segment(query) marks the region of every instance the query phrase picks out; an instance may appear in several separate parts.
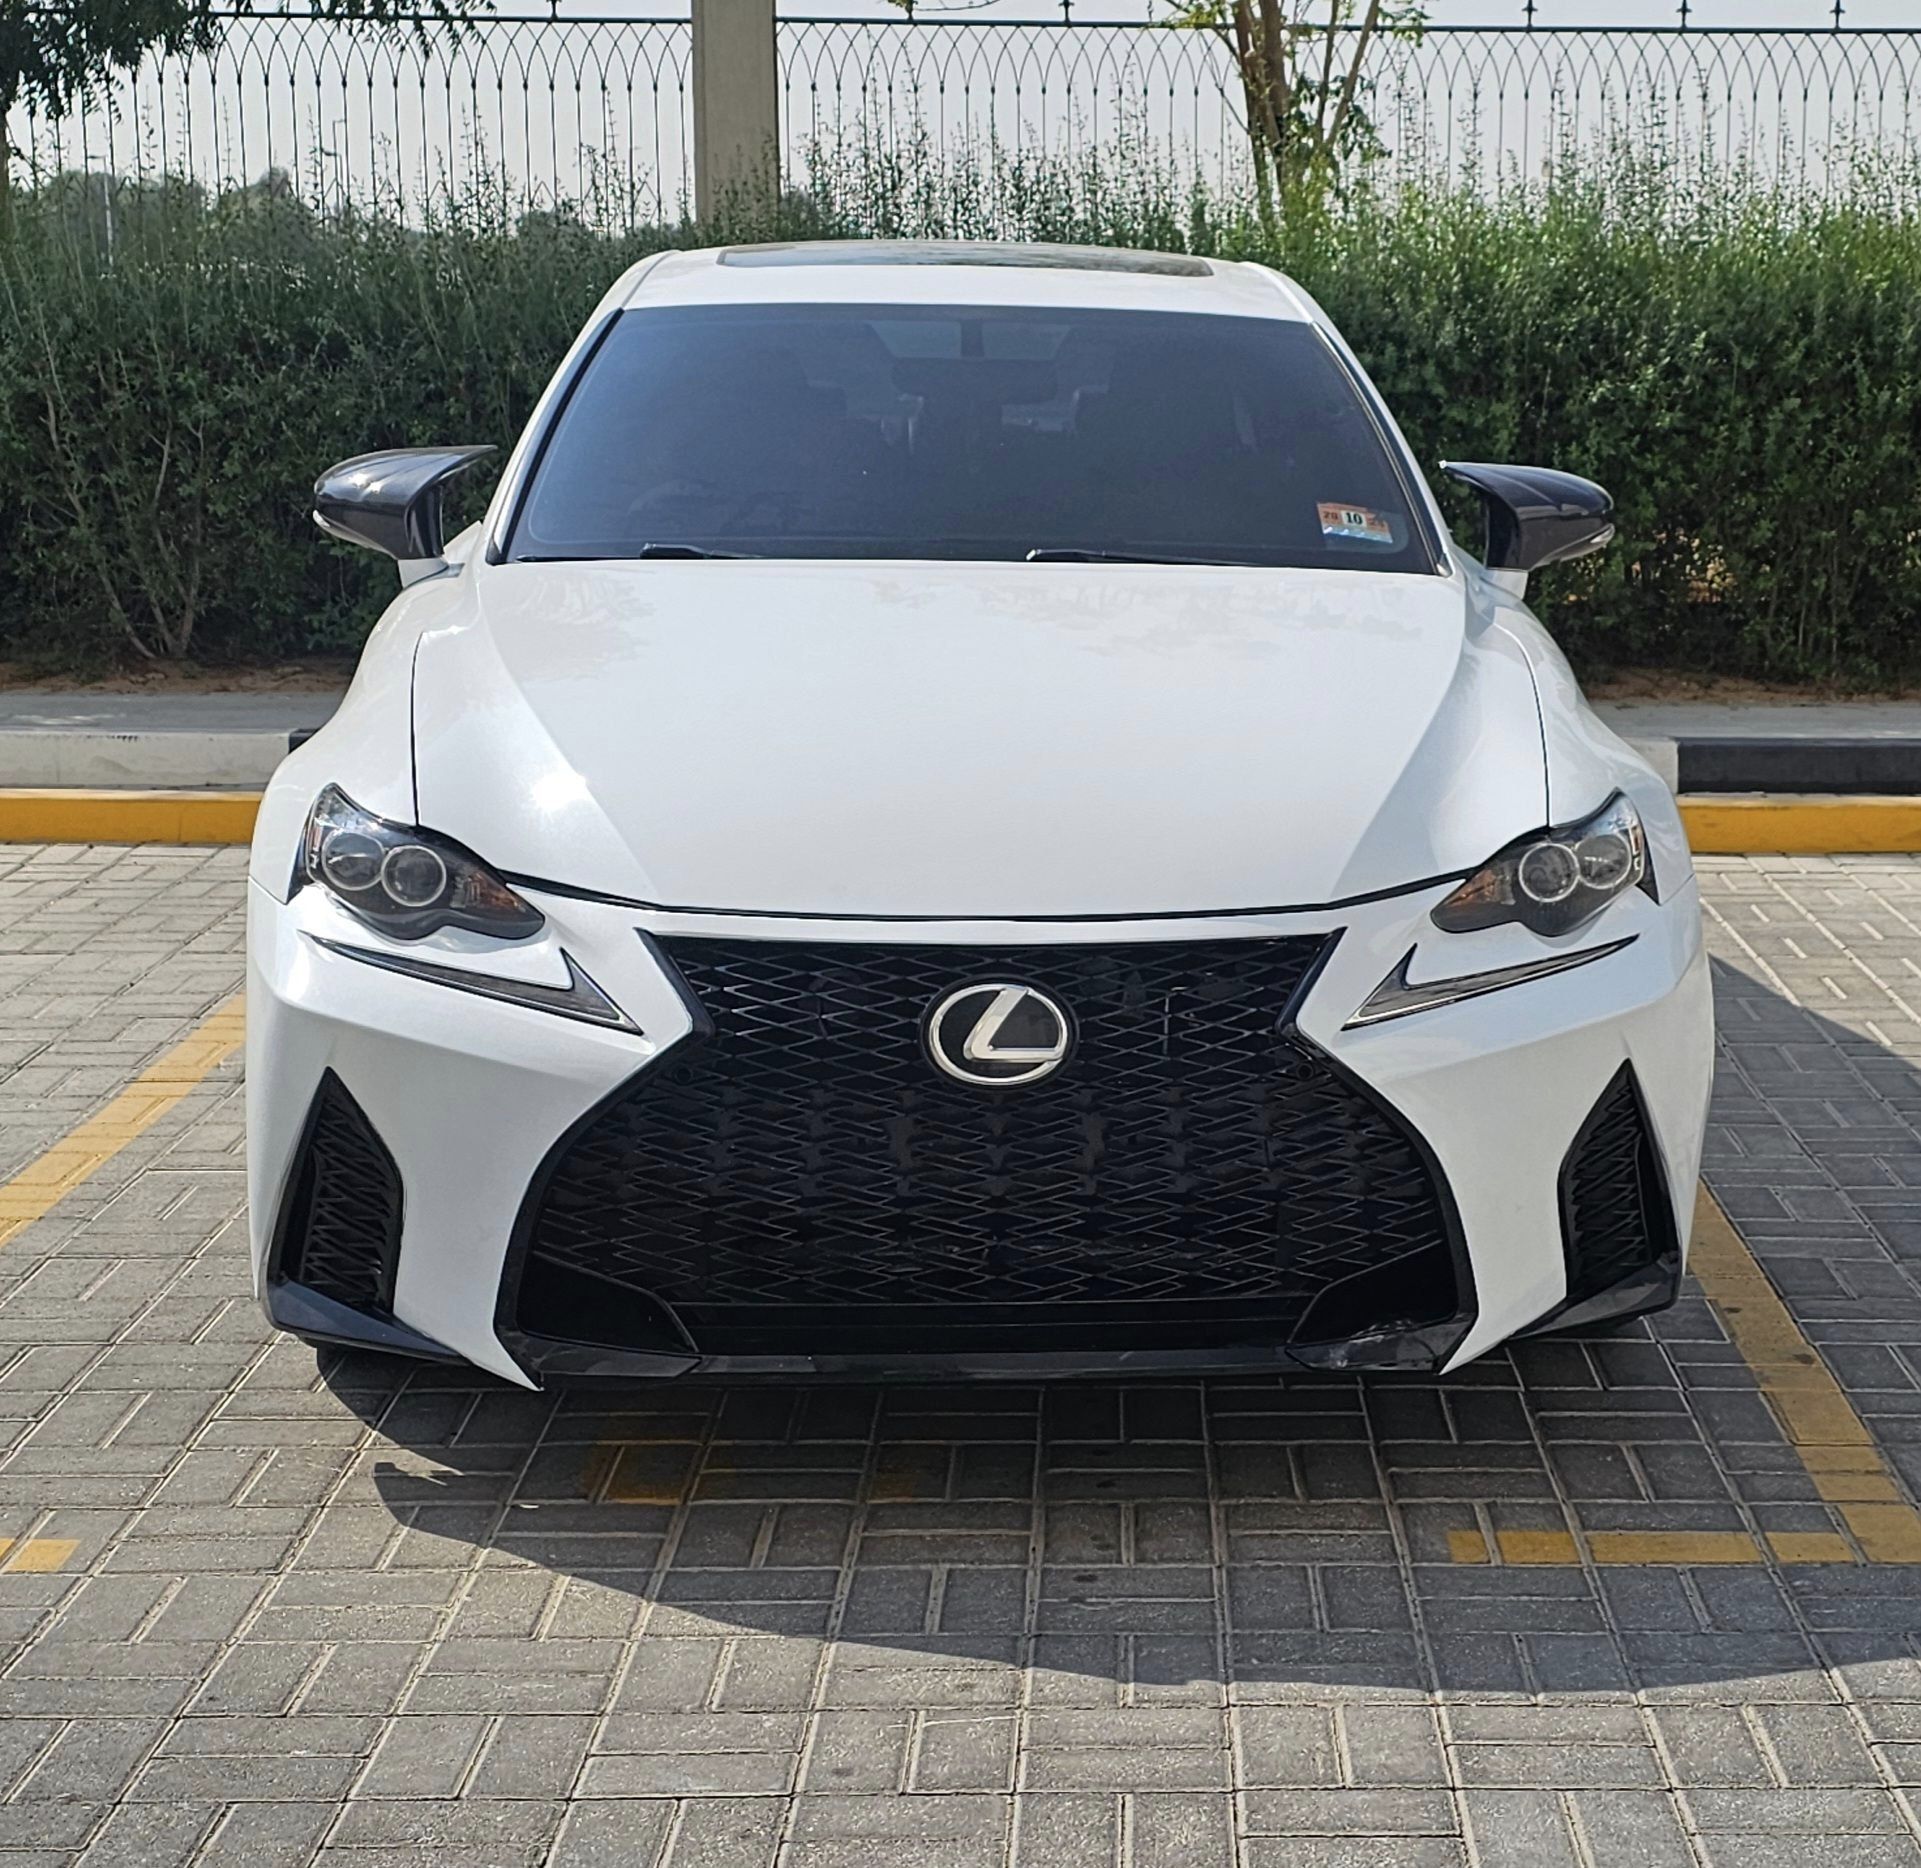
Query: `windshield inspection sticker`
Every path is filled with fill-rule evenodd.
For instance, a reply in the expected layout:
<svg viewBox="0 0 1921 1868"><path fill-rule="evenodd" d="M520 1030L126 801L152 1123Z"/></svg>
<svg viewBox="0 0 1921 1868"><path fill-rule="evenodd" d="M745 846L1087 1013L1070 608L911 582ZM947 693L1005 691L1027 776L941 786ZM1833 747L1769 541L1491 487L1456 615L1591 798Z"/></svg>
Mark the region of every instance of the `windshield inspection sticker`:
<svg viewBox="0 0 1921 1868"><path fill-rule="evenodd" d="M1319 502L1318 509L1320 527L1324 537L1350 539L1391 546L1395 542L1392 524L1387 517L1370 509L1333 502Z"/></svg>

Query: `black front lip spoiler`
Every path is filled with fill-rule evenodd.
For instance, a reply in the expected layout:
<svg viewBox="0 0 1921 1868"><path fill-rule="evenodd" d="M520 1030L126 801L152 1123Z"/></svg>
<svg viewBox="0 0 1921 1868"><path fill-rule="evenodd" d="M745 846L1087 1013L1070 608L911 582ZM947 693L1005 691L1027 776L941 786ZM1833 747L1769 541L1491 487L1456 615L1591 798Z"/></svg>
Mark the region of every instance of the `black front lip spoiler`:
<svg viewBox="0 0 1921 1868"><path fill-rule="evenodd" d="M1180 1376L1433 1371L1440 1368L1462 1338L1461 1318L1422 1329L1365 1336L1337 1343L1095 1351L886 1355L703 1356L640 1352L513 1333L504 1343L518 1362L541 1386L556 1380L651 1382L687 1378L741 1381L823 1378L869 1381L1037 1381L1080 1378L1149 1379ZM262 1307L272 1325L311 1343L354 1348L445 1364L463 1364L467 1358L397 1320L352 1308L293 1281L275 1280L266 1289Z"/></svg>
<svg viewBox="0 0 1921 1868"><path fill-rule="evenodd" d="M1652 1264L1633 1271L1614 1284L1575 1304L1561 1304L1515 1334L1517 1339L1552 1333L1576 1332L1649 1314L1670 1307L1679 1296L1683 1271L1679 1254L1670 1250Z"/></svg>
<svg viewBox="0 0 1921 1868"><path fill-rule="evenodd" d="M394 1319L358 1310L289 1279L270 1280L263 1294L262 1307L273 1326L312 1343L364 1349L441 1363L463 1364L467 1358Z"/></svg>
<svg viewBox="0 0 1921 1868"><path fill-rule="evenodd" d="M710 1355L645 1352L544 1338L517 1331L501 1333L504 1346L535 1380L654 1381L689 1378L729 1381L832 1379L863 1381L1038 1381L1084 1378L1131 1379L1238 1374L1267 1376L1327 1372L1433 1372L1443 1365L1465 1335L1466 1319L1457 1317L1428 1327L1323 1344L1246 1344L1204 1349L1174 1347L1103 1350L874 1354Z"/></svg>
<svg viewBox="0 0 1921 1868"><path fill-rule="evenodd" d="M954 1355L713 1356L652 1354L515 1334L506 1346L540 1385L555 1380L654 1382L687 1377L733 1381L793 1379L1031 1381L1084 1378L1149 1379L1179 1376L1438 1371L1462 1340L1459 1319L1429 1328L1323 1344L1233 1346L1202 1351L1180 1349ZM262 1306L274 1326L310 1342L363 1349L440 1363L463 1364L466 1358L396 1320L356 1310L288 1280L269 1283ZM1672 1254L1578 1304L1558 1306L1516 1333L1516 1340L1551 1332L1576 1331L1645 1314L1672 1305L1680 1289L1681 1261Z"/></svg>

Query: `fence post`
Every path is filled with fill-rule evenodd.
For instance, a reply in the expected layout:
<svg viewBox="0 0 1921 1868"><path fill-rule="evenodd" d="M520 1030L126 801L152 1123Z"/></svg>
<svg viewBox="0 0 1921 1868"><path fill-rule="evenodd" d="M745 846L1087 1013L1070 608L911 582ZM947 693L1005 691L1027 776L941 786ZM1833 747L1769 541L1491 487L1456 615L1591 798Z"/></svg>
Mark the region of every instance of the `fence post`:
<svg viewBox="0 0 1921 1868"><path fill-rule="evenodd" d="M704 219L717 212L729 195L760 193L771 199L778 190L779 115L774 0L692 0L692 99L696 213Z"/></svg>

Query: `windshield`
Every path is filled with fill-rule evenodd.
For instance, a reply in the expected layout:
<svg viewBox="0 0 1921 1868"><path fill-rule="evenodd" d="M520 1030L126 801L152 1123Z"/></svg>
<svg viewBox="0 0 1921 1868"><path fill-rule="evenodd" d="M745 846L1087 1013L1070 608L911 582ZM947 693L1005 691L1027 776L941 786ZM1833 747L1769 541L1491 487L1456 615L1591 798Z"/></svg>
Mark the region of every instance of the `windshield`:
<svg viewBox="0 0 1921 1868"><path fill-rule="evenodd" d="M507 552L513 560L715 554L923 559L1152 559L1414 572L1434 570L1404 476L1352 377L1317 330L1305 323L1207 314L979 307L772 304L627 311L619 317L568 398L540 456Z"/></svg>

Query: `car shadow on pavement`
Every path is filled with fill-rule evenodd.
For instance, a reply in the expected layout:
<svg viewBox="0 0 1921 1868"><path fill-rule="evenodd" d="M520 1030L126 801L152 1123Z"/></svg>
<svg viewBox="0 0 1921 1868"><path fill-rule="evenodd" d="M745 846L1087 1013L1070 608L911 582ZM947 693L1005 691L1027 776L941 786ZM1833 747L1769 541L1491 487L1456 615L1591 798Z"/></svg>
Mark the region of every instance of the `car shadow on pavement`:
<svg viewBox="0 0 1921 1868"><path fill-rule="evenodd" d="M1682 1302L1655 1321L1514 1345L1446 1378L1383 1376L1028 1386L673 1386L524 1393L477 1375L328 1352L322 1377L373 1432L333 1511L384 1511L387 1568L462 1567L503 1634L539 1634L528 1667L597 1671L629 1636L643 1637L620 1691L644 1705L790 1706L804 1674L816 1705L1050 1705L1248 1700L1689 1691L1744 1680L1760 1698L1817 1692L1793 1677L1842 1667L1854 1692L1920 1697L1921 1565L1865 1562L1694 1280ZM1920 1341L1921 1073L1883 1046L1798 1008L1750 974L1716 967L1723 1043L1707 1177L1903 1478L1921 1476L1921 1396L1903 1353Z"/></svg>

